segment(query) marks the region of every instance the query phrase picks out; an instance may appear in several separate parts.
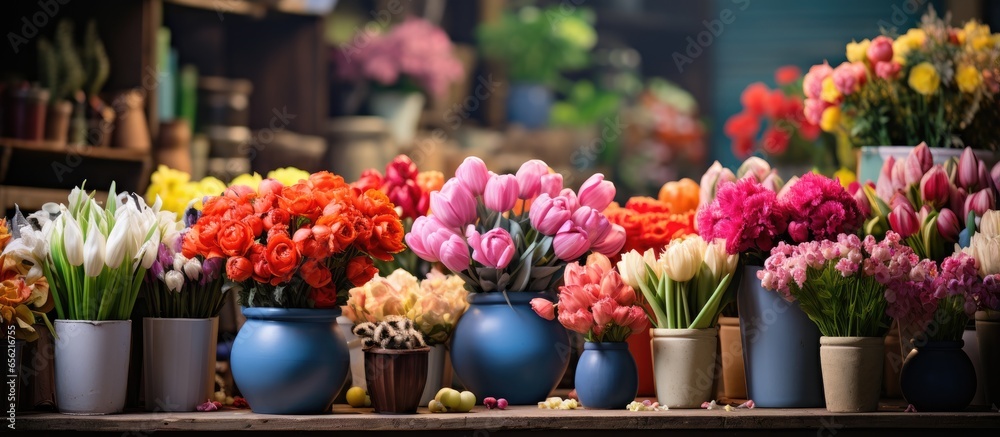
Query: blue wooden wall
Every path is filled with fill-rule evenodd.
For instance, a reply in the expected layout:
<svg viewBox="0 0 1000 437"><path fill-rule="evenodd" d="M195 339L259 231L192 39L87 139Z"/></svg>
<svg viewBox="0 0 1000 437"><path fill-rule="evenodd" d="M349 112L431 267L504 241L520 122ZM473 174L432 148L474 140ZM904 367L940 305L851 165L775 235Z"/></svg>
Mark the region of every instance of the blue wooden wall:
<svg viewBox="0 0 1000 437"><path fill-rule="evenodd" d="M723 135L722 126L727 118L741 110L739 99L740 93L750 82L761 81L773 86L773 72L778 67L791 64L799 66L805 73L811 65L820 63L825 59L835 66L845 60L844 46L853 39L871 38L879 34L881 25L901 24L899 28L905 30L918 22L928 3L932 3L938 12L942 12L941 2L924 0L715 0L716 18L726 9L730 9L735 17L713 41L710 52L714 67L711 125L713 158L732 168L739 164L731 151L730 141ZM917 13L907 14L913 4L923 5Z"/></svg>

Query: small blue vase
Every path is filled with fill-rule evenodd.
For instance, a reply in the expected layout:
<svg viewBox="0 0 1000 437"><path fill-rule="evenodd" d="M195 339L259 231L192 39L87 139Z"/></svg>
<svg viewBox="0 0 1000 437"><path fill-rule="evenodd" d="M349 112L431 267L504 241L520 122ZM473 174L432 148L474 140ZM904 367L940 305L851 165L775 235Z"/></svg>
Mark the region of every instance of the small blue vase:
<svg viewBox="0 0 1000 437"><path fill-rule="evenodd" d="M977 379L973 364L963 349L964 340L954 341L928 341L923 345L917 345L905 358L900 373L900 389L907 402L911 404L920 412L951 411L962 411L969 405L975 396L977 387Z"/></svg>
<svg viewBox="0 0 1000 437"><path fill-rule="evenodd" d="M737 298L743 348L748 396L758 407L771 408L816 408L825 406L820 359L820 333L815 323L802 311L797 302L788 302L777 293L763 288L756 273L763 268L756 266L745 266Z"/></svg>
<svg viewBox="0 0 1000 437"><path fill-rule="evenodd" d="M507 119L509 124L519 124L528 129L539 129L548 125L550 111L553 103L553 93L546 85L531 83L514 83L510 87L507 99Z"/></svg>
<svg viewBox="0 0 1000 437"><path fill-rule="evenodd" d="M451 351L452 365L456 375L463 384L480 398L491 397L507 399L511 405L528 405L543 401L558 384L569 364L570 345L567 330L556 320L544 320L531 309L530 300L538 297L552 299L551 294L530 292L506 292L509 303L502 292L471 293L469 308L456 325L452 340Z"/></svg>
<svg viewBox="0 0 1000 437"><path fill-rule="evenodd" d="M625 342L586 342L576 368L575 386L579 400L583 406L593 409L622 409L636 398L638 387L638 375L636 363Z"/></svg>
<svg viewBox="0 0 1000 437"><path fill-rule="evenodd" d="M335 397L345 382L349 366L349 352L345 338L336 321L341 312L340 308L322 309L242 308L247 320L238 333L231 350L231 363L234 380L253 412L267 414L318 414L328 411Z"/></svg>

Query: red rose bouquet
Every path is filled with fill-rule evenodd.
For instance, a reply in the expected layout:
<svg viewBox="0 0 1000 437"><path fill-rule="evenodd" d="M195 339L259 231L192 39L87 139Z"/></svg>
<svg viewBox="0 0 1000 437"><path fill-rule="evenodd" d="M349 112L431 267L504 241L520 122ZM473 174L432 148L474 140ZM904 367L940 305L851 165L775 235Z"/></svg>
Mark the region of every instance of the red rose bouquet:
<svg viewBox="0 0 1000 437"><path fill-rule="evenodd" d="M289 187L271 179L262 181L257 191L245 186L230 187L223 195L206 198L201 216L184 237L182 250L185 257L226 258L226 276L238 286L241 305L252 307L327 308L344 305L349 288L365 284L377 272L372 259L391 260L393 254L403 250L403 226L392 202L380 191L372 189L363 192L346 184L342 178L328 172L317 172Z"/></svg>

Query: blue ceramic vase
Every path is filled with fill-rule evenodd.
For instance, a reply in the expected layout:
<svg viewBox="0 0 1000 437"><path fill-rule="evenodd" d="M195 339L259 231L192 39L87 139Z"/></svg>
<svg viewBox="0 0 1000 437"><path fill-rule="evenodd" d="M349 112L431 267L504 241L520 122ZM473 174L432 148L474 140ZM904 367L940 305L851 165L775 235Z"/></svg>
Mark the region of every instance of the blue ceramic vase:
<svg viewBox="0 0 1000 437"><path fill-rule="evenodd" d="M236 384L255 413L272 414L318 414L328 411L335 397L345 382L349 366L349 352L345 338L336 321L341 312L339 308L323 309L244 308L242 312L247 318L232 346L231 359L232 372Z"/></svg>
<svg viewBox="0 0 1000 437"><path fill-rule="evenodd" d="M900 373L900 389L907 402L911 404L920 412L947 411L962 411L969 405L975 396L977 387L977 380L973 364L963 349L964 340L953 341L928 341L923 345L918 345L907 356L903 363Z"/></svg>
<svg viewBox="0 0 1000 437"><path fill-rule="evenodd" d="M528 129L539 129L548 125L550 111L553 103L553 92L546 86L541 84L525 83L514 83L510 87L507 99L507 119L509 124L519 124Z"/></svg>
<svg viewBox="0 0 1000 437"><path fill-rule="evenodd" d="M452 340L451 351L452 365L456 375L467 388L481 398L489 397L506 398L511 405L529 405L544 400L557 385L568 367L570 348L567 330L556 320L544 320L531 309L530 300L539 297L553 299L549 293L513 292L506 293L509 303L502 292L470 294L470 307L456 325Z"/></svg>
<svg viewBox="0 0 1000 437"><path fill-rule="evenodd" d="M756 406L768 408L816 408L825 406L820 359L820 333L818 327L800 308L797 302L788 302L777 293L763 288L756 274L763 267L745 266L737 297L742 339L748 397L754 401Z"/></svg>
<svg viewBox="0 0 1000 437"><path fill-rule="evenodd" d="M626 342L586 342L576 368L575 386L579 400L583 406L593 409L622 409L636 398L638 387L638 375L636 363Z"/></svg>

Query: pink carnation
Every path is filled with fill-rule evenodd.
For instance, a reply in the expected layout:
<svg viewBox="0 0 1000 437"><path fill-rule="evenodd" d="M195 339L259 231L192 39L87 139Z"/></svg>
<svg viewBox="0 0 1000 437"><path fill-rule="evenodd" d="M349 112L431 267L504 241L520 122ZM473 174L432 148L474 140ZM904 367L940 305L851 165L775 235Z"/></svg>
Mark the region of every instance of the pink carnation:
<svg viewBox="0 0 1000 437"><path fill-rule="evenodd" d="M863 217L856 201L837 181L815 173L809 173L800 178L780 199L784 209L788 210L788 232L794 242L835 239L841 233L852 234L860 227Z"/></svg>
<svg viewBox="0 0 1000 437"><path fill-rule="evenodd" d="M753 178L745 178L734 183L726 183L720 186L715 201L698 211L696 219L700 235L708 242L718 238L726 240L726 251L731 254L754 252L763 255L772 249L786 230L788 222L787 212L778 201L776 192L767 189Z"/></svg>

